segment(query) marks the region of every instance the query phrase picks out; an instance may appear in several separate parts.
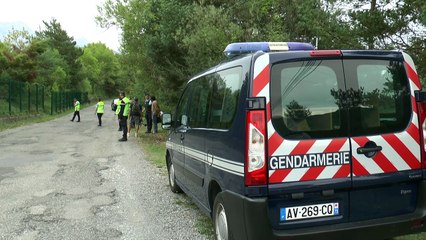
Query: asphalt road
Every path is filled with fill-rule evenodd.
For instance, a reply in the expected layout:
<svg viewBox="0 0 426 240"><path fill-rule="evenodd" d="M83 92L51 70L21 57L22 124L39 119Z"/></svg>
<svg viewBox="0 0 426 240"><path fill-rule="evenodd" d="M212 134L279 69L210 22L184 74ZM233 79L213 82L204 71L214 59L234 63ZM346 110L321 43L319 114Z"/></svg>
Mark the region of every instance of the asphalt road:
<svg viewBox="0 0 426 240"><path fill-rule="evenodd" d="M196 209L184 207L188 200L185 196L171 193L168 187L167 176L164 172L147 162L144 153L134 137L130 137L128 142L117 142L121 135L117 130L117 119L108 108L103 118L103 127L98 127L93 107L81 110L81 122L70 122L71 115L46 122L0 132L0 239L19 239L23 240L42 239L186 239L205 239L194 226L201 213Z"/></svg>

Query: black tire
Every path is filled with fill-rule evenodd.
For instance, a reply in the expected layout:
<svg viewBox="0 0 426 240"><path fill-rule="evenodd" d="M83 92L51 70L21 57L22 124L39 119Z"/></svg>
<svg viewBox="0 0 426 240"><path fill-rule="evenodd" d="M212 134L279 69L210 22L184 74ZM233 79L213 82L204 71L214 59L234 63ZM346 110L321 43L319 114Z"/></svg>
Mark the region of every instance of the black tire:
<svg viewBox="0 0 426 240"><path fill-rule="evenodd" d="M215 199L213 207L213 222L214 226L215 238L217 240L231 240L232 238L230 234L229 226L227 217L226 213L226 209L221 196L218 194Z"/></svg>
<svg viewBox="0 0 426 240"><path fill-rule="evenodd" d="M169 158L168 163L168 173L169 185L172 192L177 193L181 193L182 191L181 189L176 182L176 180L174 172L174 167L172 162Z"/></svg>

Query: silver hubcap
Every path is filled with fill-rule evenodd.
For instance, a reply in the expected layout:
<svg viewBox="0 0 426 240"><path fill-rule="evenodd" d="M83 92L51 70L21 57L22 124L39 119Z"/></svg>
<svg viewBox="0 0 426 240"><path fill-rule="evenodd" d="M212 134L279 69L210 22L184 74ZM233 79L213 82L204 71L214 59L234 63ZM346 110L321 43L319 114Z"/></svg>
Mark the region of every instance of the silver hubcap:
<svg viewBox="0 0 426 240"><path fill-rule="evenodd" d="M174 177L175 179L174 175L175 174L174 172L174 168L172 163L169 168L169 176L170 184L173 188L174 186Z"/></svg>
<svg viewBox="0 0 426 240"><path fill-rule="evenodd" d="M227 223L226 214L225 210L222 204L220 204L217 209L215 221L215 228L216 236L218 240L228 240L228 227Z"/></svg>

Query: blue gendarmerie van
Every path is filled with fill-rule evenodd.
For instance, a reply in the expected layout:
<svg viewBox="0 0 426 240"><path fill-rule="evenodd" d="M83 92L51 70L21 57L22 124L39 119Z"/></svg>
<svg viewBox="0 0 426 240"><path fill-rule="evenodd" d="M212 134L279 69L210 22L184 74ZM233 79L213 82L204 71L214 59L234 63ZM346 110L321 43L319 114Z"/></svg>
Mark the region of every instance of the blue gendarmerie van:
<svg viewBox="0 0 426 240"><path fill-rule="evenodd" d="M420 81L411 57L402 51L316 50L310 43L257 42L229 44L224 51L230 59L189 79L174 114L163 114L163 127L170 130L166 146L166 157L171 191L176 192L184 191L199 207L213 219L216 239L277 239L376 240L425 231L426 201L426 165L422 125L425 119L425 93L421 91Z"/></svg>

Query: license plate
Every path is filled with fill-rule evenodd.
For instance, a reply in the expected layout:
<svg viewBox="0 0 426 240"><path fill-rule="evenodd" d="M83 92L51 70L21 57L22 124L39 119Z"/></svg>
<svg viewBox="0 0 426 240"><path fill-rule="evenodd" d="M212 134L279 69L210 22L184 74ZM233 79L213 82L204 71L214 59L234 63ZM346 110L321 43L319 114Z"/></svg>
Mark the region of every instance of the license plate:
<svg viewBox="0 0 426 240"><path fill-rule="evenodd" d="M280 208L280 221L287 221L304 219L315 218L330 216L335 216L339 215L339 203L338 202L334 203L329 203L312 205L300 206L284 208Z"/></svg>

